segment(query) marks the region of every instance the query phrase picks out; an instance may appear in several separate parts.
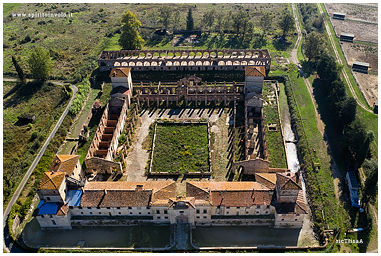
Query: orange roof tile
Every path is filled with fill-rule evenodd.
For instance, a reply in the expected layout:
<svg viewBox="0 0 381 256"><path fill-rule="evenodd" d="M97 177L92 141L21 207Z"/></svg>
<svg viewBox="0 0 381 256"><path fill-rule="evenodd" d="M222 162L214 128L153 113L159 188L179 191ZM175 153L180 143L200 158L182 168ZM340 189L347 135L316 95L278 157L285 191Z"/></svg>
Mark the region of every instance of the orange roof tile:
<svg viewBox="0 0 381 256"><path fill-rule="evenodd" d="M114 67L111 71L109 77L128 77L130 73L131 68L125 67Z"/></svg>
<svg viewBox="0 0 381 256"><path fill-rule="evenodd" d="M65 178L65 173L61 173L57 172L56 173L52 172L45 172L42 178L38 189L41 190L59 190L60 187Z"/></svg>
<svg viewBox="0 0 381 256"><path fill-rule="evenodd" d="M175 182L171 181L146 181L142 182L90 182L85 185L83 195L81 201L81 206L86 207L147 207L152 201L159 200L163 200L175 194Z"/></svg>
<svg viewBox="0 0 381 256"><path fill-rule="evenodd" d="M265 77L266 75L265 71L265 67L263 66L246 66L245 69L245 76L250 76Z"/></svg>
<svg viewBox="0 0 381 256"><path fill-rule="evenodd" d="M61 206L59 205L58 204L59 208L56 214L56 215L60 216L64 216L68 214L67 213L69 210L69 206L66 204L62 204Z"/></svg>
<svg viewBox="0 0 381 256"><path fill-rule="evenodd" d="M276 173L255 173L255 175L260 177L266 180L275 185L276 183L277 178Z"/></svg>
<svg viewBox="0 0 381 256"><path fill-rule="evenodd" d="M49 169L50 171L59 172L63 172L70 176L74 170L77 164L80 157L80 155L56 155Z"/></svg>
<svg viewBox="0 0 381 256"><path fill-rule="evenodd" d="M247 207L254 205L270 205L273 197L273 190L257 182L187 182L192 186L187 186L187 196L192 196L200 200L210 200L214 206L221 205L229 207L236 207L240 206ZM198 192L194 187L199 188ZM207 192L210 196L205 196Z"/></svg>

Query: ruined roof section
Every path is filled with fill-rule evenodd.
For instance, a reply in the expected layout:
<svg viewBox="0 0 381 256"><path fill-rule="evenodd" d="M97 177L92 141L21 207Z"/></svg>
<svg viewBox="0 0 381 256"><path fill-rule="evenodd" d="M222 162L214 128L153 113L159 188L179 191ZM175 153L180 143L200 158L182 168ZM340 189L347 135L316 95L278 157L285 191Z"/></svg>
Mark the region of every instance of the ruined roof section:
<svg viewBox="0 0 381 256"><path fill-rule="evenodd" d="M130 73L131 68L114 67L111 71L109 77L128 77Z"/></svg>
<svg viewBox="0 0 381 256"><path fill-rule="evenodd" d="M298 190L296 189L302 190L301 180L300 178L300 174L298 173L284 172L286 173L276 173L277 181L278 184L280 189L285 190Z"/></svg>
<svg viewBox="0 0 381 256"><path fill-rule="evenodd" d="M61 172L65 173L70 176L78 163L78 161L80 157L80 155L56 155L49 169L50 171L57 172Z"/></svg>
<svg viewBox="0 0 381 256"><path fill-rule="evenodd" d="M296 203L277 203L276 206L276 212L279 214L307 214L307 207L304 201L302 191L300 191L297 198Z"/></svg>
<svg viewBox="0 0 381 256"><path fill-rule="evenodd" d="M249 207L253 205L270 205L273 197L273 190L257 182L188 182L189 184L187 187L187 196L192 196L200 200L209 200L214 206L239 207ZM209 193L209 197L206 196L205 192ZM197 190L192 188L194 187L200 188Z"/></svg>
<svg viewBox="0 0 381 256"><path fill-rule="evenodd" d="M129 89L126 87L122 86L118 86L118 87L113 88L111 92L110 91L110 95L113 95L118 93L127 95L129 93Z"/></svg>
<svg viewBox="0 0 381 256"><path fill-rule="evenodd" d="M60 187L65 178L65 173L59 172L45 172L42 178L38 189L41 190L59 190Z"/></svg>
<svg viewBox="0 0 381 256"><path fill-rule="evenodd" d="M67 214L69 210L69 206L66 204L57 204L59 208L58 207L57 215L59 216L63 216L67 215Z"/></svg>
<svg viewBox="0 0 381 256"><path fill-rule="evenodd" d="M171 181L157 181L153 182L90 182L86 184L81 201L81 207L145 207L149 206L150 202L155 200L166 199L170 196L175 196L175 182Z"/></svg>
<svg viewBox="0 0 381 256"><path fill-rule="evenodd" d="M245 69L245 76L249 76L264 77L266 76L265 69L265 67L263 66L246 66Z"/></svg>

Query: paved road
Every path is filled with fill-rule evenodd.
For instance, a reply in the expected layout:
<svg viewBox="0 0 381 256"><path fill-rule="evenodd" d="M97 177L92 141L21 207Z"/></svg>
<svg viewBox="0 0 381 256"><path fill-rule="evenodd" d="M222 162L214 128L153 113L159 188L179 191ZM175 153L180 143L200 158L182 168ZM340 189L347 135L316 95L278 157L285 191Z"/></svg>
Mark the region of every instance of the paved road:
<svg viewBox="0 0 381 256"><path fill-rule="evenodd" d="M323 19L330 42L334 51L336 59L339 64L343 64L343 62L340 57L338 51L334 42L332 34L330 30L329 25L326 19L325 15L321 6L321 4L318 4L318 7L319 11L323 17ZM354 98L359 106L365 110L371 113L373 113L373 111L371 110L359 100L353 88L353 86L346 72L343 67L342 71L341 69L343 75Z"/></svg>
<svg viewBox="0 0 381 256"><path fill-rule="evenodd" d="M3 248L8 252L13 251L13 245L10 240L9 237L7 225L8 216L12 207L18 198L21 192L33 171L36 166L40 160L44 153L51 140L62 123L64 119L68 112L74 98L78 90L77 86L71 85L73 91L73 95L69 103L51 133L46 140L43 146L40 150L37 156L33 162L22 180L19 185L11 199L6 208L3 217L3 225L4 237L3 235L4 243ZM2 79L5 81L16 81L16 79ZM60 85L64 84L61 82L52 82ZM19 252L18 250L14 252Z"/></svg>

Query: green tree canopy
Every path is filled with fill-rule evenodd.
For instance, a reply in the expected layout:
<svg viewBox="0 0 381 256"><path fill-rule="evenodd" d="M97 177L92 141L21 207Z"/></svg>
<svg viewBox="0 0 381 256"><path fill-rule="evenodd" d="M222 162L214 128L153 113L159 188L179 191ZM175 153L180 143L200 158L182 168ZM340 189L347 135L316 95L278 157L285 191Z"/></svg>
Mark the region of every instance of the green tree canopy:
<svg viewBox="0 0 381 256"><path fill-rule="evenodd" d="M293 16L288 12L282 16L282 17L279 23L279 25L283 32L283 36L286 36L287 33L295 28L295 22Z"/></svg>
<svg viewBox="0 0 381 256"><path fill-rule="evenodd" d="M324 81L326 86L330 86L332 82L338 78L338 70L334 58L326 54L323 54L321 57L316 69L320 79Z"/></svg>
<svg viewBox="0 0 381 256"><path fill-rule="evenodd" d="M242 37L242 39L244 39L246 34L252 32L253 30L254 25L253 24L250 20L249 14L245 11L240 10L239 12L232 15L233 27L234 31L237 35L237 36L241 35Z"/></svg>
<svg viewBox="0 0 381 256"><path fill-rule="evenodd" d="M180 13L181 12L177 11L173 14L173 30L178 30L180 26Z"/></svg>
<svg viewBox="0 0 381 256"><path fill-rule="evenodd" d="M212 30L212 27L214 23L215 17L216 19L216 14L214 9L212 9L204 13L202 21L203 27L206 27L209 32Z"/></svg>
<svg viewBox="0 0 381 256"><path fill-rule="evenodd" d="M36 79L43 80L49 79L48 78L53 64L48 50L45 50L40 47L36 47L32 53L31 54L28 60L29 68L32 74L32 77Z"/></svg>
<svg viewBox="0 0 381 256"><path fill-rule="evenodd" d="M127 10L123 15L122 20L121 18L122 28L122 32L119 41L119 45L125 50L132 50L141 49L144 43L144 41L140 35L138 31L139 27L141 26L141 22L137 19L136 15L131 12Z"/></svg>
<svg viewBox="0 0 381 256"><path fill-rule="evenodd" d="M167 5L164 5L160 7L159 12L159 17L160 21L163 25L166 30L169 26L169 24L171 21L172 16L173 12L171 7Z"/></svg>
<svg viewBox="0 0 381 256"><path fill-rule="evenodd" d="M273 17L269 12L265 12L262 16L260 20L261 22L260 21L260 26L261 26L263 31L266 32L267 32L271 29Z"/></svg>
<svg viewBox="0 0 381 256"><path fill-rule="evenodd" d="M192 9L190 7L188 12L187 19L187 24L186 28L189 32L190 31L194 29L194 22L192 13Z"/></svg>
<svg viewBox="0 0 381 256"><path fill-rule="evenodd" d="M314 31L313 31L305 37L305 41L304 39L302 46L302 49L304 53L308 59L309 62L313 59L317 59L322 53L325 47L325 41L320 34Z"/></svg>

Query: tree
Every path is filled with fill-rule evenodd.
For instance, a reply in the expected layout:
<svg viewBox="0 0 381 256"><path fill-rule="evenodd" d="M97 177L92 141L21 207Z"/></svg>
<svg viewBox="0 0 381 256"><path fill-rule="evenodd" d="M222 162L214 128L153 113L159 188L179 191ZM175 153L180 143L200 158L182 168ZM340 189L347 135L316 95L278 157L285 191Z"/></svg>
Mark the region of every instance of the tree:
<svg viewBox="0 0 381 256"><path fill-rule="evenodd" d="M269 12L265 12L262 16L260 20L260 22L262 29L264 32L268 32L271 29L273 17L272 16Z"/></svg>
<svg viewBox="0 0 381 256"><path fill-rule="evenodd" d="M32 77L36 79L43 80L44 80L48 79L52 66L53 66L51 58L48 50L45 50L37 46L31 54L28 60L29 68L32 74Z"/></svg>
<svg viewBox="0 0 381 256"><path fill-rule="evenodd" d="M212 29L213 24L215 19L215 10L213 9L210 10L204 13L202 21L203 27L204 25L207 29L208 27L209 34Z"/></svg>
<svg viewBox="0 0 381 256"><path fill-rule="evenodd" d="M317 60L316 59L320 56L322 52L325 47L325 42L322 37L321 35L314 31L313 31L305 37L305 41L304 39L302 46L302 49L304 53L308 59L309 62L313 59Z"/></svg>
<svg viewBox="0 0 381 256"><path fill-rule="evenodd" d="M123 16L121 20L122 26L121 30L122 32L119 41L119 45L125 50L132 50L141 49L144 43L144 41L140 35L138 31L139 27L141 26L141 22L137 19L136 15L129 11L126 11L123 15Z"/></svg>
<svg viewBox="0 0 381 256"><path fill-rule="evenodd" d="M355 120L356 115L356 111L357 103L355 99L347 96L344 101L341 102L341 106L339 112L338 124L340 125L340 131L347 125L351 123Z"/></svg>
<svg viewBox="0 0 381 256"><path fill-rule="evenodd" d="M344 131L341 143L342 143L343 149L350 152L352 159L357 159L357 156L361 146L362 146L367 137L367 134L366 129L364 123L359 120L360 119L355 119L351 124L344 128Z"/></svg>
<svg viewBox="0 0 381 256"><path fill-rule="evenodd" d="M247 33L253 30L253 23L250 21L249 20L250 18L248 13L244 11L241 10L237 13L233 14L232 18L233 24L233 29L237 36L241 35L244 40L246 33Z"/></svg>
<svg viewBox="0 0 381 256"><path fill-rule="evenodd" d="M22 84L25 84L26 80L25 76L23 71L19 65L15 57L16 56L12 56L12 61L16 70L16 71L18 74L20 80Z"/></svg>
<svg viewBox="0 0 381 256"><path fill-rule="evenodd" d="M165 29L167 29L171 21L172 15L173 12L171 7L167 5L163 5L165 6L160 7L159 12L159 17L160 21L163 25Z"/></svg>
<svg viewBox="0 0 381 256"><path fill-rule="evenodd" d="M151 23L152 23L155 30L157 28L158 16L158 12L155 10L153 10L149 12L148 11L147 18L150 22Z"/></svg>
<svg viewBox="0 0 381 256"><path fill-rule="evenodd" d="M215 28L218 33L221 33L223 29L224 16L223 13L219 12L218 11L215 18L216 20L216 24Z"/></svg>
<svg viewBox="0 0 381 256"><path fill-rule="evenodd" d="M289 31L294 29L295 27L295 22L293 16L288 12L282 16L282 17L279 23L279 25L283 32L283 36L287 36L286 35Z"/></svg>
<svg viewBox="0 0 381 256"><path fill-rule="evenodd" d="M367 177L366 176L365 187L365 193L363 193L363 198L363 202L366 203L370 201L371 199L375 199L378 193L378 164L377 160L372 158L373 159L368 160L368 159L365 160L363 165L363 169Z"/></svg>
<svg viewBox="0 0 381 256"><path fill-rule="evenodd" d="M330 56L327 54L323 54L316 68L317 74L319 75L320 79L324 82L326 86L330 86L332 82L338 78L338 71L334 58Z"/></svg>
<svg viewBox="0 0 381 256"><path fill-rule="evenodd" d="M188 12L187 19L187 23L186 28L188 31L192 31L194 28L194 23L192 14L192 10L190 7Z"/></svg>
<svg viewBox="0 0 381 256"><path fill-rule="evenodd" d="M180 23L180 13L181 12L177 11L173 14L173 29L174 31L179 29Z"/></svg>

